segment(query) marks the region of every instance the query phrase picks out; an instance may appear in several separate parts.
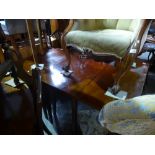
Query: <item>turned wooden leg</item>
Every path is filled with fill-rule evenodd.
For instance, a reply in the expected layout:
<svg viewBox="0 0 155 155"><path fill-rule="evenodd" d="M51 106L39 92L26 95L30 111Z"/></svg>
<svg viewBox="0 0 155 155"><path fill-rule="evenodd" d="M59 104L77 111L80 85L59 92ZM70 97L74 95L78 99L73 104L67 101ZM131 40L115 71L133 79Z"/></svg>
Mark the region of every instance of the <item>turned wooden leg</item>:
<svg viewBox="0 0 155 155"><path fill-rule="evenodd" d="M64 37L66 36L62 35L61 38L61 48L62 48L67 59L67 63L63 68L64 71L69 72L71 61L71 55L66 45L66 43Z"/></svg>
<svg viewBox="0 0 155 155"><path fill-rule="evenodd" d="M43 46L42 36L41 25L41 20L37 19L36 21L37 25L38 36L40 44L39 43L40 50L40 54L44 54L44 53L43 49L44 51Z"/></svg>
<svg viewBox="0 0 155 155"><path fill-rule="evenodd" d="M67 59L67 65L63 67L64 71L69 72L71 61L71 55L68 49L66 44L65 37L67 34L71 29L74 23L74 20L70 20L68 25L64 31L61 36L61 47L64 51L65 55Z"/></svg>
<svg viewBox="0 0 155 155"><path fill-rule="evenodd" d="M60 128L59 121L57 115L57 107L56 103L57 105L57 100L55 100L52 104L52 116L55 127L58 134L61 134L62 133Z"/></svg>
<svg viewBox="0 0 155 155"><path fill-rule="evenodd" d="M113 94L117 94L120 89L120 81L122 78L130 69L134 59L132 55L128 55L126 58L121 61L117 68L117 72L114 78L114 83L112 87L112 92Z"/></svg>

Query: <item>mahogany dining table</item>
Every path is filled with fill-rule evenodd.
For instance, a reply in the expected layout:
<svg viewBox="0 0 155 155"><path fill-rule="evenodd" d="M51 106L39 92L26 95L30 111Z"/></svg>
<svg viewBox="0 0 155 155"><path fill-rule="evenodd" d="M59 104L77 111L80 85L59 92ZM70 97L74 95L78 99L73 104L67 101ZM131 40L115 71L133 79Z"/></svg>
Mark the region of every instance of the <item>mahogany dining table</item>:
<svg viewBox="0 0 155 155"><path fill-rule="evenodd" d="M93 107L93 108L100 109L106 104L115 99L105 95L106 90L113 84L113 80L116 72L116 68L111 64L107 64L103 62L97 62L91 59L81 59L77 53L71 55L71 69L73 72L70 77L65 77L62 73L62 69L66 63L66 58L62 50L58 48L47 49L49 50L45 54L39 57L39 63L44 64L44 68L41 72L42 78L42 82L48 85L52 89L63 94L64 95L69 96L72 102L72 123L74 130L76 130L77 124L77 109L78 101L80 101ZM148 64L141 61L138 59L136 60L137 65L136 68L131 68L122 79L120 83L121 89L128 92L127 98L129 98L141 95L142 93L148 69ZM31 60L26 60L24 64L24 68L29 75L31 66L34 62Z"/></svg>

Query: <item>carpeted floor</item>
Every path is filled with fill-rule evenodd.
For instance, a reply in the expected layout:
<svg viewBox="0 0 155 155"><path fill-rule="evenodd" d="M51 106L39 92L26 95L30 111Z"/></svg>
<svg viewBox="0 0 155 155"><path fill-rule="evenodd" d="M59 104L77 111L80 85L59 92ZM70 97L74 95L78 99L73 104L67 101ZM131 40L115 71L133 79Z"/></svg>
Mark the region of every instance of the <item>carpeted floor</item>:
<svg viewBox="0 0 155 155"><path fill-rule="evenodd" d="M102 127L100 125L98 122L98 115L99 111L92 108L86 104L78 102L78 122L79 126L78 129L77 134L90 135L104 135L108 134L108 131ZM72 134L71 116L71 104L70 102L66 102L65 105L61 102L58 102L57 105L57 114L59 121L61 130L61 134L66 134L64 135ZM63 108L63 112L62 110Z"/></svg>

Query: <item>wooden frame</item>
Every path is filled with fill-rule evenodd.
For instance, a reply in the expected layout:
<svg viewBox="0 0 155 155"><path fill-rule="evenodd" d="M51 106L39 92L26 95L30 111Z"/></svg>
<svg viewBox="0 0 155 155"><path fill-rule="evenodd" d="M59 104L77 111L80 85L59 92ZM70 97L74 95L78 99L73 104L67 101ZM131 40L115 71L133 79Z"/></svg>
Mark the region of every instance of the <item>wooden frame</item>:
<svg viewBox="0 0 155 155"><path fill-rule="evenodd" d="M114 94L118 92L119 88L119 85L120 81L125 74L126 74L128 70L130 70L131 67L138 55L142 54L141 53L142 48L146 40L146 36L148 32L150 26L152 22L152 20L143 20L142 26L141 27L138 33L137 34L137 35L133 42L130 46L125 55L120 61L120 66L118 68L118 72L117 72L115 77L114 79L113 92Z"/></svg>

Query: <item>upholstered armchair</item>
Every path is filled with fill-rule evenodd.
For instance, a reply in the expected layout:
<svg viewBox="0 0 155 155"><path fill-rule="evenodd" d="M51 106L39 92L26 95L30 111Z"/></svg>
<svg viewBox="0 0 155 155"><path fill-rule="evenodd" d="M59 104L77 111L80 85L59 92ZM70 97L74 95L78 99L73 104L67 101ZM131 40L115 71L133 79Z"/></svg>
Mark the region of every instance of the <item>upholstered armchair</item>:
<svg viewBox="0 0 155 155"><path fill-rule="evenodd" d="M70 49L74 48L73 52L74 51L77 51L83 55L84 55L84 58L90 58L101 61L106 62L110 62L114 61L119 63L114 64L116 65L117 70L116 74L114 78L114 83L112 89L114 94L118 93L119 87L119 82L121 78L131 66L134 61L134 60L138 54L141 50L146 38L144 37L147 32L151 22L151 20L133 19L81 19L79 20L75 20L72 29L67 33L66 38L66 42L68 49Z"/></svg>
<svg viewBox="0 0 155 155"><path fill-rule="evenodd" d="M96 52L101 52L113 54L117 57L121 57L122 58L125 54L127 49L133 41L139 29L140 23L141 25L142 20L138 19L137 20L129 19L83 19L79 20L75 20L75 22L72 31L69 32L66 37L67 44L72 44L76 45L80 47L84 47L89 48Z"/></svg>

